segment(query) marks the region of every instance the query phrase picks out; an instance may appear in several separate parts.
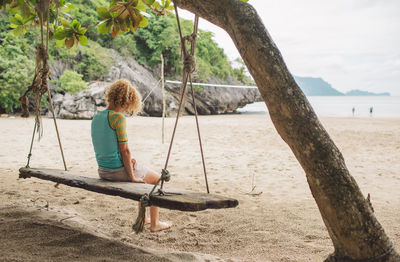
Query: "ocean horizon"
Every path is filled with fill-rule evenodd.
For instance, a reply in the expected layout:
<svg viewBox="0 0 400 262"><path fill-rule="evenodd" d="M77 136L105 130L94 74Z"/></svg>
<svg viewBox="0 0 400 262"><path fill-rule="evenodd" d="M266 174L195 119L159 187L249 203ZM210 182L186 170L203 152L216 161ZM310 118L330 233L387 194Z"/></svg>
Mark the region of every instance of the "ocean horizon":
<svg viewBox="0 0 400 262"><path fill-rule="evenodd" d="M354 109L354 117L371 117L370 110L372 107L372 117L400 118L400 96L307 96L307 98L314 110L318 116L345 117L353 117L353 107ZM263 114L269 112L264 102L255 102L237 110L238 112L246 114L257 113Z"/></svg>

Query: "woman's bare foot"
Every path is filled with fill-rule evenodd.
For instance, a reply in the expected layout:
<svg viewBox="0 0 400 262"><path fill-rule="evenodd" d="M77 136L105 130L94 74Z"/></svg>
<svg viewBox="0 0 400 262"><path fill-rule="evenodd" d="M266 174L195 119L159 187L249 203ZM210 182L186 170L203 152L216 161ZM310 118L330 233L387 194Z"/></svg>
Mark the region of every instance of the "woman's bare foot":
<svg viewBox="0 0 400 262"><path fill-rule="evenodd" d="M145 225L152 223L151 222L149 218L147 216L145 219Z"/></svg>
<svg viewBox="0 0 400 262"><path fill-rule="evenodd" d="M167 229L171 227L171 224L166 222L160 222L154 227L150 227L150 231L152 232L156 232L161 231Z"/></svg>

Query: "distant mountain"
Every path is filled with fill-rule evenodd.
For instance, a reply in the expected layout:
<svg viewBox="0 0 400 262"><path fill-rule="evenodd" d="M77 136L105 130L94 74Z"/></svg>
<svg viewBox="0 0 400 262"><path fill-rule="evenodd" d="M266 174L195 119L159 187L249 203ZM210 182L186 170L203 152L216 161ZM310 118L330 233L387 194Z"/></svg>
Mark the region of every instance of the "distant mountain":
<svg viewBox="0 0 400 262"><path fill-rule="evenodd" d="M390 96L390 93L386 92L382 93L375 93L366 91L356 90L352 90L348 92L347 91L345 95L348 96Z"/></svg>
<svg viewBox="0 0 400 262"><path fill-rule="evenodd" d="M305 77L294 76L295 80L306 96L344 96L345 94L340 92L332 87L332 86L321 78Z"/></svg>
<svg viewBox="0 0 400 262"><path fill-rule="evenodd" d="M343 93L335 89L328 83L321 78L305 77L293 76L296 82L302 90L306 96L390 96L390 93L386 92L382 93L375 93L366 91L358 90L352 90L346 93Z"/></svg>

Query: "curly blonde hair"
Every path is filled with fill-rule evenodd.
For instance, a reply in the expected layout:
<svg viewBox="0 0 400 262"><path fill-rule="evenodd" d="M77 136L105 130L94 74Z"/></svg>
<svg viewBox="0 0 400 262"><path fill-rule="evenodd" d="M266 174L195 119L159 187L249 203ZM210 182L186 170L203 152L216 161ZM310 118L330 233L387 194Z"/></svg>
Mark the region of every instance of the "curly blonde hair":
<svg viewBox="0 0 400 262"><path fill-rule="evenodd" d="M133 114L137 114L141 111L142 105L142 99L140 93L136 89L129 81L125 80L117 80L106 90L105 97L106 102L107 106L111 106L118 107L122 108L126 113Z"/></svg>

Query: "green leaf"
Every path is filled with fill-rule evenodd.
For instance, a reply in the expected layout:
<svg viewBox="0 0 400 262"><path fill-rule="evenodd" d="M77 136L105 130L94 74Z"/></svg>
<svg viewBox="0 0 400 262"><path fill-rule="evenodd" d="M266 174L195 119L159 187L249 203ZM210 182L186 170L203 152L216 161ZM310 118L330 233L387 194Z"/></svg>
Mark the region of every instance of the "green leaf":
<svg viewBox="0 0 400 262"><path fill-rule="evenodd" d="M7 11L10 13L16 13L20 10L19 9L18 7L14 7L16 8L12 8Z"/></svg>
<svg viewBox="0 0 400 262"><path fill-rule="evenodd" d="M240 1L246 2L250 1L248 0L242 0Z"/></svg>
<svg viewBox="0 0 400 262"><path fill-rule="evenodd" d="M78 30L80 28L80 24L75 18L72 22L72 24L71 24L73 28Z"/></svg>
<svg viewBox="0 0 400 262"><path fill-rule="evenodd" d="M85 36L80 36L79 39L80 44L85 45L89 44L88 43L88 38Z"/></svg>
<svg viewBox="0 0 400 262"><path fill-rule="evenodd" d="M112 24L109 19L108 21L104 21L100 23L97 27L98 32L101 34L106 34L110 32L111 28L111 24Z"/></svg>
<svg viewBox="0 0 400 262"><path fill-rule="evenodd" d="M17 25L22 25L23 23L19 21L16 17L11 17L9 18L10 22L11 23Z"/></svg>
<svg viewBox="0 0 400 262"><path fill-rule="evenodd" d="M86 33L87 29L83 27L84 28L80 28L78 31L78 32L80 35L84 35Z"/></svg>
<svg viewBox="0 0 400 262"><path fill-rule="evenodd" d="M18 36L24 33L24 31L25 31L23 26L19 26L13 30L13 34L16 36Z"/></svg>
<svg viewBox="0 0 400 262"><path fill-rule="evenodd" d="M68 35L68 32L66 30L60 29L62 30L57 30L55 34L54 33L54 38L57 40L61 40L65 39Z"/></svg>
<svg viewBox="0 0 400 262"><path fill-rule="evenodd" d="M154 8L158 9L162 9L162 7L158 2L154 2L154 6L153 4Z"/></svg>
<svg viewBox="0 0 400 262"><path fill-rule="evenodd" d="M171 0L165 0L165 3L163 5L165 8L169 6L171 4Z"/></svg>
<svg viewBox="0 0 400 262"><path fill-rule="evenodd" d="M107 8L103 7L98 7L97 10L98 15L103 19L107 19L111 18L111 14L108 12Z"/></svg>
<svg viewBox="0 0 400 262"><path fill-rule="evenodd" d="M110 6L109 12L114 13L112 12L117 12L119 13L122 9L126 9L121 5L115 5L111 7Z"/></svg>
<svg viewBox="0 0 400 262"><path fill-rule="evenodd" d="M61 18L60 21L63 27L68 28L70 28L71 27L70 22L66 20Z"/></svg>
<svg viewBox="0 0 400 262"><path fill-rule="evenodd" d="M148 4L151 5L156 1L154 0L141 0L144 1Z"/></svg>
<svg viewBox="0 0 400 262"><path fill-rule="evenodd" d="M23 0L21 4L20 2L20 8L22 17L25 19L31 16L32 12L31 13L31 9L28 4L24 1Z"/></svg>
<svg viewBox="0 0 400 262"><path fill-rule="evenodd" d="M75 8L73 4L68 2L69 3L65 3L63 6L63 8L67 8L64 10L62 10L68 12L74 10Z"/></svg>
<svg viewBox="0 0 400 262"><path fill-rule="evenodd" d="M29 16L31 17L26 18L23 22L25 25L30 23L30 22L34 20L35 17L33 16Z"/></svg>
<svg viewBox="0 0 400 262"><path fill-rule="evenodd" d="M61 39L63 40L57 40L56 42L56 46L59 47L63 47L65 44L65 39Z"/></svg>
<svg viewBox="0 0 400 262"><path fill-rule="evenodd" d="M142 16L142 19L139 24L139 27L146 27L148 24L148 19L146 17Z"/></svg>
<svg viewBox="0 0 400 262"><path fill-rule="evenodd" d="M10 24L10 28L13 28L14 29L18 27L18 25L12 24Z"/></svg>
<svg viewBox="0 0 400 262"><path fill-rule="evenodd" d="M118 1L112 0L109 7L111 8L115 5L118 3L116 2Z"/></svg>
<svg viewBox="0 0 400 262"><path fill-rule="evenodd" d="M22 24L23 24L23 20L24 20L21 15L17 14L15 15L15 19L16 19Z"/></svg>
<svg viewBox="0 0 400 262"><path fill-rule="evenodd" d="M137 5L134 7L137 9L140 11L141 11L145 12L147 8L147 6L142 2L144 1L139 1Z"/></svg>
<svg viewBox="0 0 400 262"><path fill-rule="evenodd" d="M114 18L115 18L119 16L119 12L110 12L110 13L113 19Z"/></svg>

